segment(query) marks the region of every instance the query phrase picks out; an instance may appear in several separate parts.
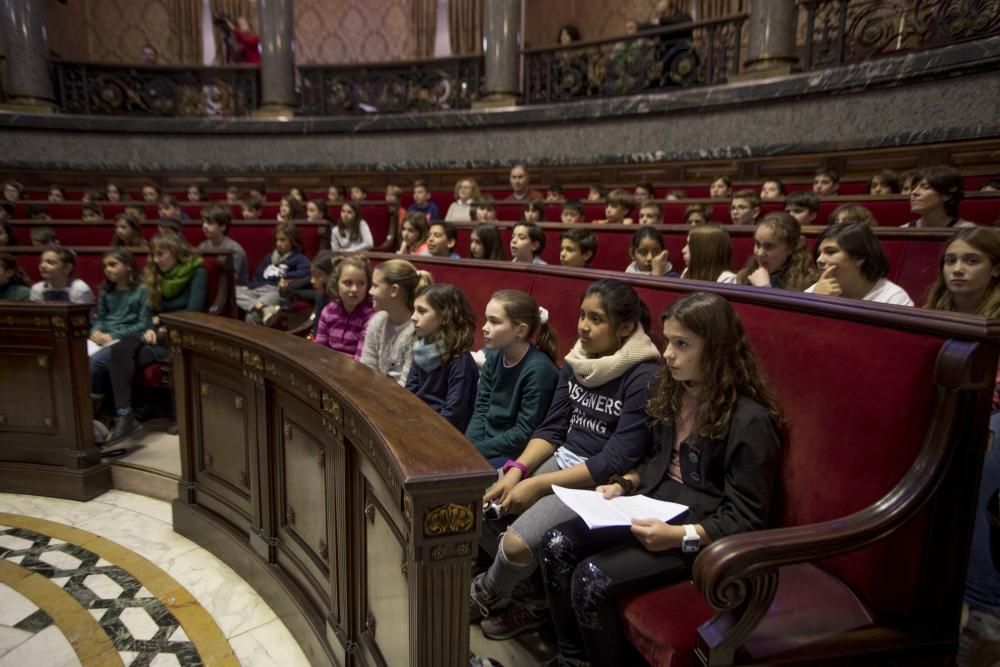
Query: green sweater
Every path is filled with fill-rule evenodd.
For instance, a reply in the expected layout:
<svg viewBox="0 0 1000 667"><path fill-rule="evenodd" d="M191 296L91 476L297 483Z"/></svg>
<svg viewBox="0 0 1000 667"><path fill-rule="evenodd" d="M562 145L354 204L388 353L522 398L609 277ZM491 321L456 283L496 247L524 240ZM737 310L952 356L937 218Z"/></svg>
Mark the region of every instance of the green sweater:
<svg viewBox="0 0 1000 667"><path fill-rule="evenodd" d="M0 288L0 300L19 301L28 301L30 297L30 288L21 284L12 282L8 282L7 284Z"/></svg>
<svg viewBox="0 0 1000 667"><path fill-rule="evenodd" d="M145 285L139 284L128 290L102 290L99 297L97 317L92 326L92 331L98 331L109 335L114 339L121 339L131 336L138 336L151 327L151 318Z"/></svg>
<svg viewBox="0 0 1000 667"><path fill-rule="evenodd" d="M514 458L522 452L536 428L546 416L559 376L559 370L545 354L532 346L516 366L509 368L504 367L502 351L488 351L480 376L479 386L474 413L465 435L486 458L508 455Z"/></svg>
<svg viewBox="0 0 1000 667"><path fill-rule="evenodd" d="M178 312L203 312L207 294L207 283L208 277L207 272L204 268L199 266L193 273L187 285L176 295L169 299L163 299L159 309L153 312L157 315L165 313ZM157 345L148 346L158 363L169 359L169 348Z"/></svg>

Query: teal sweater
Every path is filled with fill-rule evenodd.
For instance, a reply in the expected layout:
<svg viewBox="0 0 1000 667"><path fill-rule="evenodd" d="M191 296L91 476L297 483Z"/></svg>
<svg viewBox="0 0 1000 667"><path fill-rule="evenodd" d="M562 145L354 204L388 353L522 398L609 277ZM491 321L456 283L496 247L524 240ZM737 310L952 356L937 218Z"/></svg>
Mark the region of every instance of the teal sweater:
<svg viewBox="0 0 1000 667"><path fill-rule="evenodd" d="M98 331L109 335L114 339L120 339L131 336L138 336L151 327L151 319L146 288L144 284L139 284L128 290L102 290L99 297L97 317L92 326L92 331Z"/></svg>
<svg viewBox="0 0 1000 667"><path fill-rule="evenodd" d="M30 288L21 284L12 282L8 282L7 284L0 288L0 300L21 301L28 301L30 298Z"/></svg>
<svg viewBox="0 0 1000 667"><path fill-rule="evenodd" d="M504 367L502 351L487 351L485 363L481 371L478 393L473 417L466 431L466 436L486 458L508 455L514 458L522 452L534 431L547 414L559 376L559 370L545 354L532 346L522 360L512 368Z"/></svg>

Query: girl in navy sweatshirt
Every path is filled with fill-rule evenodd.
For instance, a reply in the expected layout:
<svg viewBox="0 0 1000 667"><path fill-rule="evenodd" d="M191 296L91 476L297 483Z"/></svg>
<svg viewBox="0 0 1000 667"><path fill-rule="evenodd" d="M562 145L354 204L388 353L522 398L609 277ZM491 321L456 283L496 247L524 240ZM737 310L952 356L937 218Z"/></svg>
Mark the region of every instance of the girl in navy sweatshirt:
<svg viewBox="0 0 1000 667"><path fill-rule="evenodd" d="M296 226L290 222L279 222L274 229L274 250L262 259L248 287L238 286L236 292L237 305L246 312L246 322L253 324L262 324L266 316L273 315L272 309L276 310L280 308L280 288L285 287L292 280L308 277L310 273L310 262L302 253L302 244Z"/></svg>
<svg viewBox="0 0 1000 667"><path fill-rule="evenodd" d="M510 600L515 585L532 574L537 565L536 552L546 531L576 515L552 493L552 485L590 489L632 469L646 453L650 440L645 411L650 383L656 372L659 352L646 333L650 321L647 307L627 283L608 279L596 281L586 290L580 304L578 327L579 340L566 357L548 413L519 457L503 465L504 476L486 491L483 504L496 503L501 514L520 514L501 539L497 555L487 572L475 578L471 586L472 615L482 618L483 633L490 638L508 637L544 623L545 610Z"/></svg>
<svg viewBox="0 0 1000 667"><path fill-rule="evenodd" d="M472 347L475 319L470 306L463 293L452 284L429 285L417 291L412 318L415 340L406 388L419 397L463 433L466 429L473 413L477 390L478 368L469 351Z"/></svg>

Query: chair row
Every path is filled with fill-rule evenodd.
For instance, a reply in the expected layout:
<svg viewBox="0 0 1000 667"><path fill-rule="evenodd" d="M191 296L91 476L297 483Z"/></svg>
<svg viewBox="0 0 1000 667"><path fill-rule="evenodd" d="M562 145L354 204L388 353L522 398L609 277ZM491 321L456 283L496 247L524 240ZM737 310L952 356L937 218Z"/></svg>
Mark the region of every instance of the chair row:
<svg viewBox="0 0 1000 667"><path fill-rule="evenodd" d="M769 663L798 656L800 663L819 664L827 657L885 652L910 665L954 654L976 485L987 437L987 423L997 355L996 323L977 318L754 288L668 279L657 280L598 271L418 257L410 260L433 274L435 282L459 284L480 319L492 292L500 286L529 292L547 310L564 354L575 341L579 297L594 278L614 277L634 285L655 318L672 302L692 290L722 293L740 314L766 380L778 396L788 422L774 528L721 540L701 552L694 566L694 580L633 596L621 606L629 638L652 665L690 665L697 644L702 664ZM371 253L376 264L393 255ZM662 348L658 323L652 333Z"/></svg>

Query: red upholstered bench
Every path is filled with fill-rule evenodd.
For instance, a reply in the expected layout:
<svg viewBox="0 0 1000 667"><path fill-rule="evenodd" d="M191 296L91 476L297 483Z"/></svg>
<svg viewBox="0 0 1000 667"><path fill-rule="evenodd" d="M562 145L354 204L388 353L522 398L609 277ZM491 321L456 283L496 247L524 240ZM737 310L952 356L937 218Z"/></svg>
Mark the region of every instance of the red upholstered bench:
<svg viewBox="0 0 1000 667"><path fill-rule="evenodd" d="M764 375L779 398L789 424L772 529L725 538L707 546L695 562L693 581L650 590L621 602L628 637L652 665L799 663L818 664L837 658L844 664L946 664L955 652L976 488L986 441L998 346L986 321L976 318L786 292L681 280L640 278L605 272L463 260L411 258L418 267L433 272L435 282L460 284L479 318L497 285L526 290L548 309L564 353L575 341L579 296L593 279L611 277L632 282L656 318L672 301L696 289L723 294L740 314ZM393 256L372 253L377 263ZM661 344L658 326L652 336Z"/></svg>

